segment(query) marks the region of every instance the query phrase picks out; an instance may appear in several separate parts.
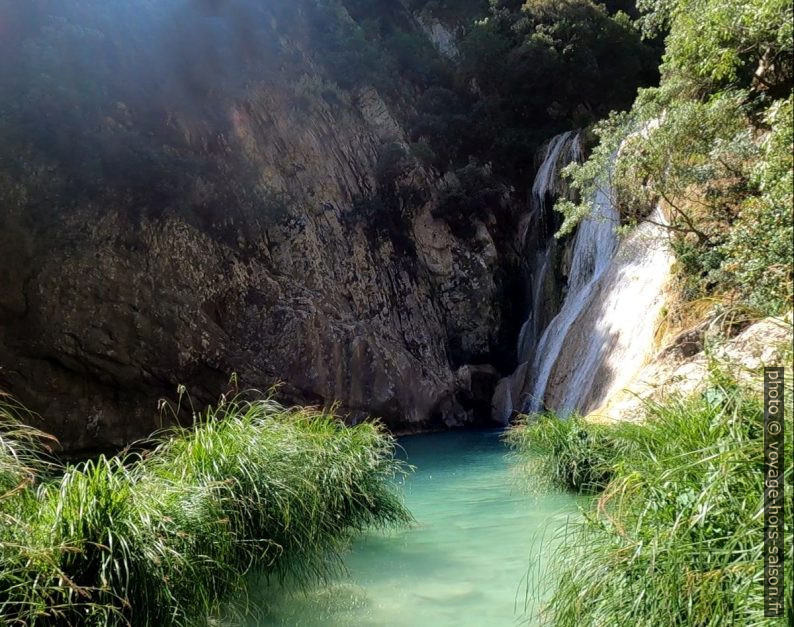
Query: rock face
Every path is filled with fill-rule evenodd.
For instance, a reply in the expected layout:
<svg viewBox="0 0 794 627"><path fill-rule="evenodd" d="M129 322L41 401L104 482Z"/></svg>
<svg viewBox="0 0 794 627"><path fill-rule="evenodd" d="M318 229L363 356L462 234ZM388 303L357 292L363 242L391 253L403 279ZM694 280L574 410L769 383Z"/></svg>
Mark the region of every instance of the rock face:
<svg viewBox="0 0 794 627"><path fill-rule="evenodd" d="M776 366L790 362L792 330L792 313L780 318L766 318L752 324L736 336L726 340L702 324L681 333L660 350L641 368L633 372L625 384L605 398L602 405L591 412L589 419L606 421L621 420L640 421L645 415L645 404L678 395L683 397L705 390L709 384L709 361L713 360L725 367L729 367L732 374L756 389L760 395L763 389L763 376L759 371L765 366Z"/></svg>
<svg viewBox="0 0 794 627"><path fill-rule="evenodd" d="M456 59L460 53L457 46L455 33L448 27L430 13L425 11L416 15L416 19L420 27L425 33L440 53L450 59Z"/></svg>
<svg viewBox="0 0 794 627"><path fill-rule="evenodd" d="M197 111L173 106L162 120L164 153L202 159L197 172L178 176L178 193L164 193L152 179L133 189L116 185L66 196L70 176L60 164L32 151L20 153L21 174L0 169L0 386L41 414L45 427L71 449L117 446L146 435L162 425L156 406L159 397L174 397L177 384L184 384L197 407L227 390L230 373L237 373L241 387L266 388L283 381L279 393L287 402L340 403L352 421L367 415L382 417L394 430L407 431L468 424L487 417L487 407L498 374L494 355L506 352L499 339L513 335L501 277L512 275L518 260L502 245L521 211L508 198L474 218L471 234L457 234L433 212L454 179L423 167L412 155L395 105L370 87L348 92L331 89L296 35L283 69ZM112 136L137 127L139 114L122 102L101 122Z"/></svg>

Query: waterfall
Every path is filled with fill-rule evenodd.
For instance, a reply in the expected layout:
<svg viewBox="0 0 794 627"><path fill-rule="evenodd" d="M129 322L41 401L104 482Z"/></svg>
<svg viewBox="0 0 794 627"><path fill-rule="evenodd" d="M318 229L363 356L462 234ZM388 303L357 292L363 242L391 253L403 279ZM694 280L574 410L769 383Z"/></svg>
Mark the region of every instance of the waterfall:
<svg viewBox="0 0 794 627"><path fill-rule="evenodd" d="M546 145L543 158L534 179L529 199L529 219L524 225L523 231L520 237L522 244L526 245L528 235L532 232L530 227L534 225L536 229L535 234L547 237L553 234L548 232L548 208L545 200L550 196L555 195L561 181L560 172L563 167L572 161L581 159L580 135L578 131L567 131L552 138ZM561 158L564 154L566 158L561 162Z"/></svg>
<svg viewBox="0 0 794 627"><path fill-rule="evenodd" d="M541 409L551 371L557 361L564 342L571 327L588 304L615 251L618 241L615 229L618 225L618 215L607 193L600 190L596 195L592 214L581 223L576 232L568 284L568 291L561 310L544 331L536 350L532 368L535 378L531 394L522 407L522 411L536 412Z"/></svg>
<svg viewBox="0 0 794 627"><path fill-rule="evenodd" d="M531 282L530 310L527 319L522 326L518 339L517 354L520 360L526 361L533 352L535 345L535 341L540 331L540 313L542 306L543 289L555 248L551 241L540 255L540 265L533 274Z"/></svg>
<svg viewBox="0 0 794 627"><path fill-rule="evenodd" d="M493 418L505 424L515 410L529 413L551 408L563 416L575 411L588 413L625 387L642 367L653 349L656 322L664 304L664 292L673 260L660 208L622 240L616 232L620 216L612 203L611 190L599 190L593 199L591 212L581 223L569 243L570 267L564 289L553 281L560 265L558 248L562 249L553 236L553 221L546 207L547 198L561 194L559 169L571 161L582 159L578 133L568 132L553 138L548 144L532 188L529 219L523 238L525 255L532 261L528 293L529 313L517 340L518 366L513 374L500 381L493 396ZM565 294L558 308L548 302Z"/></svg>
<svg viewBox="0 0 794 627"><path fill-rule="evenodd" d="M531 200L534 206L531 208L535 210L539 207L543 207L545 203L545 197L553 188L553 184L559 177L557 167L561 151L574 133L573 131L568 131L554 137L547 145L544 158L539 168L533 183Z"/></svg>
<svg viewBox="0 0 794 627"><path fill-rule="evenodd" d="M556 258L557 244L554 235L554 222L549 214L552 209L545 204L548 197L557 195L561 180L560 174L561 168L573 161L581 160L580 134L576 131L568 131L552 138L547 144L543 159L533 182L529 202L530 208L529 217L521 237L523 248L528 256L533 259L527 293L529 305L528 316L520 331L516 348L519 363L529 360L534 352L539 335L554 313L549 306L545 291Z"/></svg>
<svg viewBox="0 0 794 627"><path fill-rule="evenodd" d="M669 277L673 256L668 241L668 231L662 226L666 219L658 206L647 221L643 222L621 242L607 269L602 275L588 311L578 318L580 333L568 333L566 339L568 349L561 357L561 362L570 364L560 370L558 393L550 394L547 385L546 396L558 412L563 415L575 411L591 411L625 387L644 364L653 347L657 320L664 303L664 288Z"/></svg>

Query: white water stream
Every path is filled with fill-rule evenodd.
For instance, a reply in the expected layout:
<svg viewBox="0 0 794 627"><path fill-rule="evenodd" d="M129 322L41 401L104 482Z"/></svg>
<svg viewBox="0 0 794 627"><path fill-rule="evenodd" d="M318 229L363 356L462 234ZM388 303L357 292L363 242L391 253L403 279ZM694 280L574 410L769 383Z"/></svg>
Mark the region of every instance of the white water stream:
<svg viewBox="0 0 794 627"><path fill-rule="evenodd" d="M530 213L521 237L522 244L534 261L529 284L529 307L528 316L521 329L517 344L517 352L519 364L530 360L535 350L540 334L550 318L546 301L546 289L555 260L557 248L553 230L548 214L547 199L556 195L560 186L562 168L572 162L581 160L581 149L579 132L569 131L553 137L547 144L543 159L533 182L530 198Z"/></svg>
<svg viewBox="0 0 794 627"><path fill-rule="evenodd" d="M560 311L542 334L536 350L532 368L535 378L531 394L521 408L522 412L536 412L543 408L543 401L551 372L559 357L564 343L572 326L589 303L597 288L599 281L612 260L618 241L615 230L618 225L618 215L608 195L600 190L596 196L592 215L584 220L577 230L572 255L572 263L568 281L568 291ZM591 361L586 354L583 360L572 367L587 368Z"/></svg>
<svg viewBox="0 0 794 627"><path fill-rule="evenodd" d="M611 190L599 190L593 199L591 213L579 226L570 245L570 266L560 309L550 321L542 319L542 313L549 311L547 281L557 261L557 243L543 221L547 219L546 201L561 192L560 170L571 161L582 159L578 133L568 132L554 137L547 146L532 188L530 218L526 228L535 229L539 236L528 233L523 238L533 259L529 315L521 330L517 344L519 366L511 376L499 383L494 399L494 415L505 423L513 412L527 413L550 409L564 415L576 411L584 413L591 411L628 384L653 351L656 324L664 302L663 292L669 276L672 259L662 212L658 209L622 240L617 234L619 215L612 203Z"/></svg>

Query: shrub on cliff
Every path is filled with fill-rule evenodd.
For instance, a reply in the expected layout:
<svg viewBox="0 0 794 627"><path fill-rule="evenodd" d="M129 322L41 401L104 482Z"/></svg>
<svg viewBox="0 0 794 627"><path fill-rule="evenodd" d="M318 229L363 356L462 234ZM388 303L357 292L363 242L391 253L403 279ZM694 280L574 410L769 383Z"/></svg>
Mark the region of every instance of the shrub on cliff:
<svg viewBox="0 0 794 627"><path fill-rule="evenodd" d="M568 233L589 210L588 200L596 188L610 185L625 223L630 223L647 214L651 205L660 202L667 215L686 301L713 295L770 316L784 312L792 306L792 166L792 74L794 63L791 4L780 0L684 0L646 1L640 6L647 11L641 20L646 32L655 33L660 28L669 28L660 87L642 91L629 114L617 114L595 127L601 142L586 164L569 166L567 173L585 201L578 204L562 200L557 207L566 217L560 234Z"/></svg>
<svg viewBox="0 0 794 627"><path fill-rule="evenodd" d="M392 457L393 442L377 425L363 424L349 429L330 414L302 409L286 409L270 401L233 400L203 414L195 428L161 435L157 448L140 456L104 457L64 468L60 478L37 477L37 483L3 495L1 510L5 518L0 537L0 617L10 624L118 624L151 625L185 624L208 617L228 595L244 591L243 578L252 568L299 585L340 568L339 557L352 533L371 526L408 522L409 516L388 485L399 467Z"/></svg>
<svg viewBox="0 0 794 627"><path fill-rule="evenodd" d="M471 121L485 149L481 158L492 160L497 171L531 180L532 160L536 150L549 136L564 129L589 124L613 110L629 108L639 86L654 84L657 79L658 52L655 46L641 41L639 32L624 12L610 13L602 3L585 0L532 0L525 2L493 0L488 16L474 24L462 38L460 79L468 85L475 85L479 95L478 110Z"/></svg>

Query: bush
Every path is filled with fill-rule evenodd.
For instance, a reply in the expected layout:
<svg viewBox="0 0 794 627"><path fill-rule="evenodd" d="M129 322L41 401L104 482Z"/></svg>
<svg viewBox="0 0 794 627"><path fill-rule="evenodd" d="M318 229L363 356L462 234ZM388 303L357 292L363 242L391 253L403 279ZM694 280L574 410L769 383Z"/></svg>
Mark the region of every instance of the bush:
<svg viewBox="0 0 794 627"><path fill-rule="evenodd" d="M475 84L484 106L482 115L472 116L471 123L487 150L479 158L493 162L498 171L517 180L531 178L534 153L548 137L563 130L592 123L612 110L622 110L630 106L638 86L646 86L657 82L658 52L654 46L642 42L638 31L624 13L610 14L602 3L585 0L532 0L525 2L493 0L488 18L475 22L461 40L461 77L468 85Z"/></svg>
<svg viewBox="0 0 794 627"><path fill-rule="evenodd" d="M594 467L612 476L599 497L594 500L581 519L571 522L564 531L565 539L556 550L555 587L543 618L558 627L586 625L769 625L763 615L763 559L764 532L762 510L764 489L763 460L763 409L758 392L736 384L726 374L718 372L705 394L687 398L674 397L649 405L647 420L642 424L552 426L548 420L522 429L511 437L522 449L547 458L534 469L566 478L572 467L592 468L593 446L570 445L571 435L582 429L592 441L616 442ZM789 508L785 513L786 580L793 578L794 514ZM786 491L794 490L794 465L785 467ZM785 601L789 617L793 613L791 586L787 588ZM786 432L786 450L791 450L793 433ZM790 377L786 394L792 394Z"/></svg>
<svg viewBox="0 0 794 627"><path fill-rule="evenodd" d="M531 477L535 486L548 486L585 492L595 492L604 488L612 476L614 461L618 452L619 444L609 427L586 422L580 415L562 419L552 413L538 416L526 417L507 432L506 437L507 442L520 456L524 472Z"/></svg>
<svg viewBox="0 0 794 627"><path fill-rule="evenodd" d="M289 578L297 585L325 576L340 567L339 557L352 533L374 525L407 523L409 516L388 485L400 466L393 460L393 441L375 424L362 424L349 429L330 414L304 409L286 409L269 400L253 401L238 399L207 410L193 430L179 430L160 437L157 448L140 456L100 458L65 468L60 478L38 478L38 483L3 499L6 522L0 534L0 616L10 624L122 624L145 625L187 624L210 615L227 596L244 589L243 576L254 568L268 577Z"/></svg>
<svg viewBox="0 0 794 627"><path fill-rule="evenodd" d="M640 6L648 12L641 20L648 32L669 26L660 87L641 91L629 114L615 115L597 125L596 132L602 142L585 164L569 166L567 173L583 202L560 201L556 208L566 216L559 235L568 234L587 213L594 190L611 188L623 222L630 225L647 215L658 202L664 208L688 299L716 296L754 310L759 315L780 315L792 306L792 138L791 82L794 50L791 33L791 6L779 0L726 1L708 0L646 0Z"/></svg>
<svg viewBox="0 0 794 627"><path fill-rule="evenodd" d="M793 282L792 263L794 256L794 224L792 214L793 169L792 148L794 144L794 128L792 124L792 96L770 108L765 119L771 130L762 143L761 148L762 153L751 174L753 184L759 191L758 195L747 198L738 217L720 250L724 257L725 281L743 297L753 309L771 313L783 312L790 308L793 300L792 289Z"/></svg>

